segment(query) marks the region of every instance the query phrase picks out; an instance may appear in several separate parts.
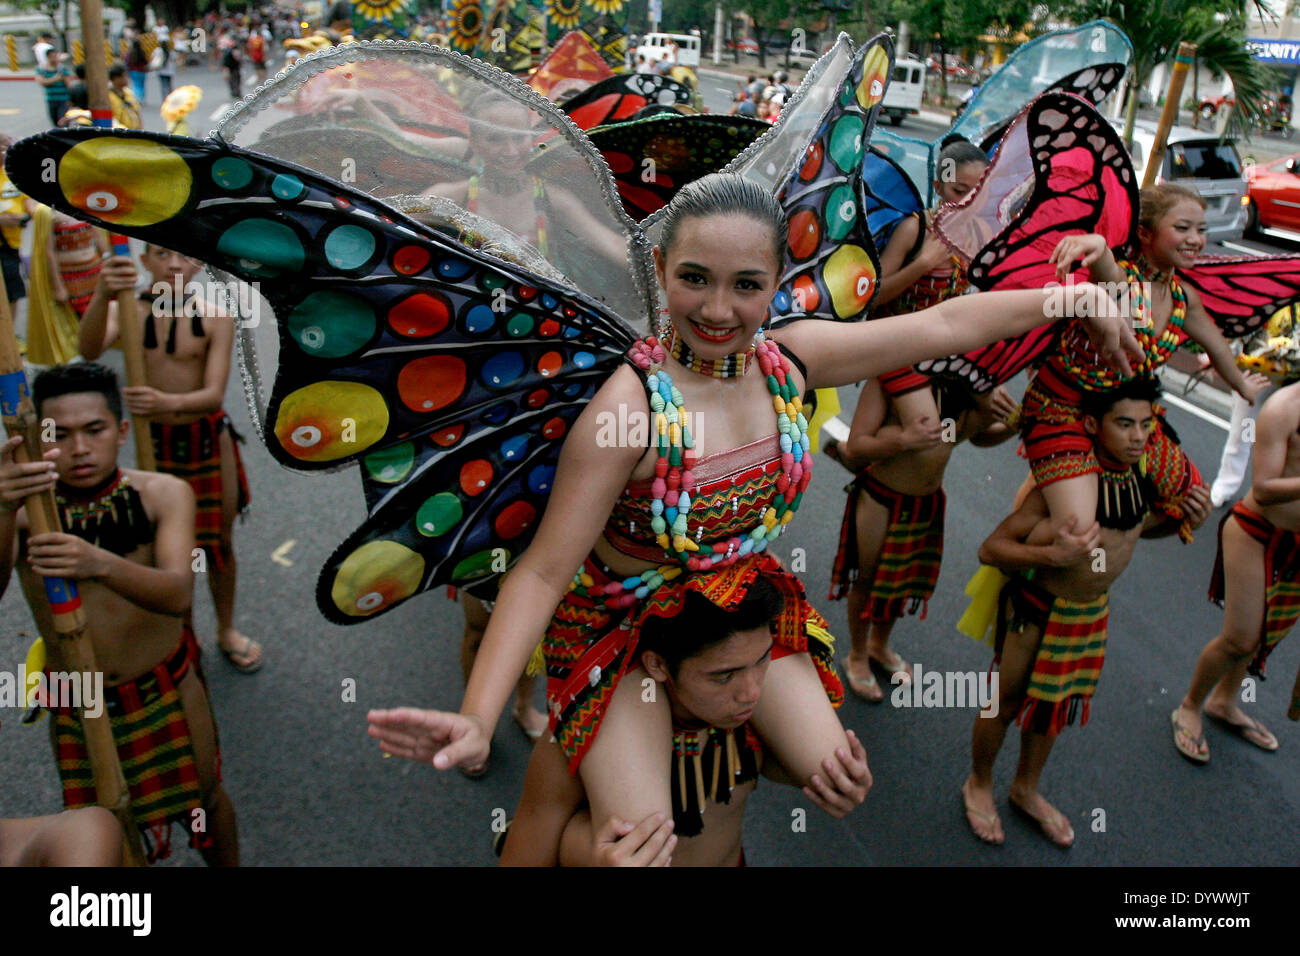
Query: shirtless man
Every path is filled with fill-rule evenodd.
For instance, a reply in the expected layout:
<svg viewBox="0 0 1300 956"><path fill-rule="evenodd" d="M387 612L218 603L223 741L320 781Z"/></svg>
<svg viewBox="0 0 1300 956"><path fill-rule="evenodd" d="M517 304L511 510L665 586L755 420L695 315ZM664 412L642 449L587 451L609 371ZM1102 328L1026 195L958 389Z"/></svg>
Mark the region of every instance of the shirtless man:
<svg viewBox="0 0 1300 956"><path fill-rule="evenodd" d="M905 613L922 612L937 582L942 556L945 502L942 482L946 466L956 446L967 439L979 447L994 446L1015 434L1007 424L1016 406L1004 388L973 398L962 385L937 379L931 386L942 410L943 421L926 417L903 426L895 404L876 379L863 384L848 439L835 447L835 458L858 474L850 488L832 575L829 599L839 600L847 594L851 649L844 665L850 689L869 702L878 703L885 696L871 668L874 662L890 675L903 672L911 680L911 665L887 646L894 623Z"/></svg>
<svg viewBox="0 0 1300 956"><path fill-rule="evenodd" d="M113 371L91 362L50 368L35 378L32 395L39 416L54 422L54 441L39 462L15 463L14 450L23 439L15 436L0 446L0 594L16 568L24 594L45 644L49 671L71 670L61 655L44 583L48 577L75 579L87 617L96 663L102 668L107 707L132 799L132 810L153 860L169 852L169 824L181 822L210 865L238 865L238 847L234 808L220 781L216 731L204 685L196 672L197 646L181 619L191 607L194 498L186 484L172 476L117 468L117 456L128 435ZM95 804L95 794L79 718L67 707L54 708L51 733L68 809ZM54 488L65 533L29 536L24 497Z"/></svg>
<svg viewBox="0 0 1300 956"><path fill-rule="evenodd" d="M1000 596L1009 623L996 636L995 647L999 657L999 709L995 717L976 717L972 739L974 769L961 789L968 822L980 840L1000 845L1005 837L994 803L992 774L996 758L1013 719L1023 725L1020 761L1010 791L1011 805L1037 823L1048 840L1067 849L1075 838L1067 818L1038 791L1039 779L1058 732L1072 722L1086 723L1105 654L1108 588L1129 564L1139 537L1161 537L1175 532L1179 522L1150 512L1156 491L1136 468L1157 420L1154 403L1160 391L1155 380L1140 377L1106 393L1088 393L1082 419L1103 472L1094 480L1099 483L1097 518L1086 528L1053 526L1042 491L1036 486L980 547L979 560L1013 575ZM1188 521L1198 528L1210 513L1208 488L1195 484L1181 501Z"/></svg>
<svg viewBox="0 0 1300 956"><path fill-rule="evenodd" d="M792 776L767 754L748 723L757 707L774 650L771 623L781 611L783 597L767 580L759 576L731 611L722 610L699 593L686 593L675 616L649 618L641 634L641 663L668 698L673 718L673 760L674 820L658 813L636 824L612 819L595 834L579 776L568 774L566 759L554 738L538 743L529 764L522 800L505 842L502 865L545 865L734 866L745 863L741 843L744 807L760 773L778 782L796 785ZM862 803L872 783L864 749L852 731L847 731L849 746L822 762L822 774L813 774L804 795L834 817L842 817ZM427 763L439 747L431 736L419 740L372 718L371 733L386 751Z"/></svg>
<svg viewBox="0 0 1300 956"><path fill-rule="evenodd" d="M205 303L196 310L176 301L176 288L184 290L203 265L197 260L148 244L141 259L151 278L151 286L136 302L144 340L147 385L127 387L123 393L130 413L149 416L157 469L187 480L197 500L196 539L209 558L208 581L217 619L217 644L228 661L242 673L253 673L263 664L261 646L235 628L236 565L233 541L233 519L249 505L248 486L229 417L222 407L228 381L234 332L233 317L216 313ZM115 294L122 289L135 289L137 271L129 257L113 257L106 261L93 297L81 321L79 346L82 356L92 362L117 341L119 331Z"/></svg>
<svg viewBox="0 0 1300 956"><path fill-rule="evenodd" d="M1172 716L1175 747L1193 762L1206 763L1210 755L1204 734L1201 711L1245 741L1270 753L1278 749L1277 737L1243 711L1237 696L1247 672L1262 677L1267 657L1290 631L1300 612L1300 383L1291 383L1268 397L1258 415L1253 458L1253 484L1246 496L1225 515L1219 527L1218 550L1209 596L1224 607L1223 631L1206 645L1198 660L1188 692Z"/></svg>

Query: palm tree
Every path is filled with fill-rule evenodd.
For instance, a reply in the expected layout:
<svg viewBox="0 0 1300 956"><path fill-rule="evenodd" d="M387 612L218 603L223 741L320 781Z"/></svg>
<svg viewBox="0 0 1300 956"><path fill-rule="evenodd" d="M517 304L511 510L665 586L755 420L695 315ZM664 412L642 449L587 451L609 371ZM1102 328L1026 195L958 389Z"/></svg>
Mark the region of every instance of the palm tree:
<svg viewBox="0 0 1300 956"><path fill-rule="evenodd" d="M1076 0L1068 9L1077 22L1100 18L1110 20L1126 32L1134 47L1134 62L1130 72L1124 139L1130 143L1136 114L1139 88L1157 65L1171 59L1181 41L1196 42L1198 61L1206 66L1216 77L1227 75L1235 89L1236 108L1230 122L1239 127L1258 122L1264 114L1266 90L1275 83L1275 71L1254 59L1245 46L1246 25L1251 18L1277 20L1266 0Z"/></svg>

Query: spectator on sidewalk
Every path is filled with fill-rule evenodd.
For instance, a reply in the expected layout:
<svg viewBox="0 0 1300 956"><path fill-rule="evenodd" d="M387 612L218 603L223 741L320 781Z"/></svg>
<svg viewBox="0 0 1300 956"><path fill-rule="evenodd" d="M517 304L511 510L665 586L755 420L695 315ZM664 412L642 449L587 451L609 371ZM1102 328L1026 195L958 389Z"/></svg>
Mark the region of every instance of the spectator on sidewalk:
<svg viewBox="0 0 1300 956"><path fill-rule="evenodd" d="M46 45L44 62L39 64L35 72L36 82L43 87L47 109L52 126L57 126L68 104L68 81L72 76L72 71L60 61L60 53L51 45Z"/></svg>

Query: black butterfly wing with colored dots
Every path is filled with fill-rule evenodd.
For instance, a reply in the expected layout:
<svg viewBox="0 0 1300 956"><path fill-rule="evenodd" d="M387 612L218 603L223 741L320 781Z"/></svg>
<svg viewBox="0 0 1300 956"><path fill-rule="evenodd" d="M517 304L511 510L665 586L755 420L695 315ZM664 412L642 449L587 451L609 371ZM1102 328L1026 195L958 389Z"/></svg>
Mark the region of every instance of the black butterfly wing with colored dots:
<svg viewBox="0 0 1300 956"><path fill-rule="evenodd" d="M634 339L619 318L591 298L510 263L470 249L370 197L301 168L216 142L123 131L57 130L24 141L11 148L6 166L15 183L33 199L103 226L193 256L256 286L276 314L280 357L264 420L265 443L277 461L296 470L319 471L360 461L371 515L327 562L318 591L325 616L340 622L359 621L437 584L478 582L504 569L526 546L546 500L562 437Z"/></svg>
<svg viewBox="0 0 1300 956"><path fill-rule="evenodd" d="M1226 337L1235 338L1250 334L1269 320L1276 312L1300 300L1300 256L1251 257L1247 256L1206 256L1200 258L1192 268L1178 271L1179 279L1198 293L1203 307Z"/></svg>
<svg viewBox="0 0 1300 956"><path fill-rule="evenodd" d="M630 119L637 113L649 106L668 106L688 105L691 101L691 89L685 85L662 75L629 73L607 78L582 91L560 106L579 129L589 130L602 125Z"/></svg>
<svg viewBox="0 0 1300 956"><path fill-rule="evenodd" d="M893 64L893 43L887 36L878 37L858 51L805 151L802 162L796 164L778 196L789 222L786 255L781 283L770 310L773 328L805 317L850 321L863 318L878 287L879 261L865 216L860 171Z"/></svg>

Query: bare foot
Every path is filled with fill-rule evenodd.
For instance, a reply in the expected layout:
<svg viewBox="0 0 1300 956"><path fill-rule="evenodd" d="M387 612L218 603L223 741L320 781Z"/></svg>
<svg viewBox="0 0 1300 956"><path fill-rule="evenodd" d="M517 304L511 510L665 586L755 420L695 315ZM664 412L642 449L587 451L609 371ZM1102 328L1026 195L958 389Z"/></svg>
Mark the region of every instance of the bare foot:
<svg viewBox="0 0 1300 956"><path fill-rule="evenodd" d="M243 673L252 673L259 669L263 662L261 645L232 628L218 633L218 646L221 652L236 669Z"/></svg>
<svg viewBox="0 0 1300 956"><path fill-rule="evenodd" d="M1038 824L1042 832L1051 842L1063 848L1069 848L1074 843L1075 835L1067 818L1038 792L1027 793L1016 789L1014 784L1009 795L1011 804L1019 811Z"/></svg>
<svg viewBox="0 0 1300 956"><path fill-rule="evenodd" d="M842 661L846 678L852 692L866 701L873 703L883 702L884 694L871 670L869 661L857 659L851 654Z"/></svg>
<svg viewBox="0 0 1300 956"><path fill-rule="evenodd" d="M515 721L524 733L532 740L538 740L548 727L548 720L546 716L530 704L525 707L516 704L513 715Z"/></svg>
<svg viewBox="0 0 1300 956"><path fill-rule="evenodd" d="M967 821L975 835L984 842L994 845L1001 845L1005 838L1001 820L995 809L992 788L979 788L972 785L972 778L968 778L961 789Z"/></svg>

